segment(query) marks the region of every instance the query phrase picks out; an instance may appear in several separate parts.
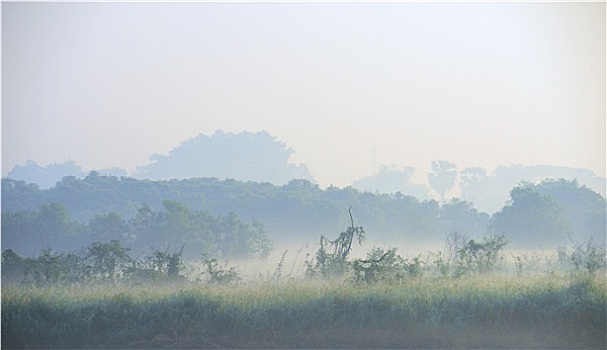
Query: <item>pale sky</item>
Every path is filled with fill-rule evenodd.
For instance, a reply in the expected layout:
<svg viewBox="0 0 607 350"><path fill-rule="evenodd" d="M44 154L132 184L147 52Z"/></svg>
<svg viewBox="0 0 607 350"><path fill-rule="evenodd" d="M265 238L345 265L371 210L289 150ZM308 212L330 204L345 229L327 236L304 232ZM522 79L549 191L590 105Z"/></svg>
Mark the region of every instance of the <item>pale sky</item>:
<svg viewBox="0 0 607 350"><path fill-rule="evenodd" d="M152 153L166 154L181 142L202 133L209 135L218 129L230 132L266 130L294 149L292 163L305 163L321 186L332 184L343 186L374 172L374 165L391 164L416 167L422 182L433 159L447 159L457 164L459 169L475 165L491 170L498 165L557 165L590 169L605 177L605 41L605 3L117 3L2 3L2 175L29 159L41 165L72 159L85 170L118 167L131 171L147 162Z"/></svg>

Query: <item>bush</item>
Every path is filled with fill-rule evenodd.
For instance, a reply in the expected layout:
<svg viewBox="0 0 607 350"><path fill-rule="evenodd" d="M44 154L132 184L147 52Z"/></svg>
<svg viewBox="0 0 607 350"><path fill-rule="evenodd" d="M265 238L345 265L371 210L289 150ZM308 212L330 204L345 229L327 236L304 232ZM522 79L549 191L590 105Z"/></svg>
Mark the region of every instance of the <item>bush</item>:
<svg viewBox="0 0 607 350"><path fill-rule="evenodd" d="M591 238L583 242L575 241L572 242L572 252L568 254L569 259L573 265L575 273L584 273L593 274L599 270L605 270L606 268L607 255L605 246L597 243ZM560 253L567 255L566 251L565 253Z"/></svg>
<svg viewBox="0 0 607 350"><path fill-rule="evenodd" d="M479 272L483 273L492 271L496 264L501 258L502 250L508 243L503 236L485 236L482 242L478 243L471 239L466 241L462 248L457 251L456 268L455 266L454 277L460 276L474 272Z"/></svg>
<svg viewBox="0 0 607 350"><path fill-rule="evenodd" d="M353 241L355 236L361 245L365 238L365 234L364 229L360 226L354 226L354 222L352 217L351 208L348 211L350 216L351 226L345 231L341 232L339 237L332 242L321 235L319 249L316 254L315 261L310 261L306 260L306 271L307 275L312 277L319 276L328 279L341 277L349 271L350 263L347 258L351 250ZM330 250L332 247L332 253Z"/></svg>
<svg viewBox="0 0 607 350"><path fill-rule="evenodd" d="M367 259L364 260L360 259L356 260L352 263L352 267L354 274L354 279L355 283L359 283L363 282L368 284L375 283L382 281L393 281L402 277L402 259L396 253L396 248L392 248L387 251L376 247L367 253Z"/></svg>
<svg viewBox="0 0 607 350"><path fill-rule="evenodd" d="M205 269L205 271L201 274L209 276L207 280L210 284L215 285L219 285L232 284L242 280L237 271L235 267L228 268L228 264L226 260L223 266L219 265L217 259L208 257L203 254L202 263Z"/></svg>
<svg viewBox="0 0 607 350"><path fill-rule="evenodd" d="M174 252L154 250L142 260L133 259L129 255L129 248L122 247L119 241L113 240L108 243L95 242L80 253L57 253L48 248L42 250L38 257L22 258L10 249L2 253L2 273L4 282L12 282L32 284L39 286L57 284L107 283L130 282L136 283L171 279L172 281L184 279L180 274L184 266L182 259L183 248L178 252Z"/></svg>

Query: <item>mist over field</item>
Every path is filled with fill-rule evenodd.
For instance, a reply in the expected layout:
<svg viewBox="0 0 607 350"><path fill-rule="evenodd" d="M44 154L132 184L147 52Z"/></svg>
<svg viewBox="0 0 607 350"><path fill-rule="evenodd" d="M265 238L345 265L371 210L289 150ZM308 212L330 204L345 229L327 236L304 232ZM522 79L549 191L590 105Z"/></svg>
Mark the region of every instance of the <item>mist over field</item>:
<svg viewBox="0 0 607 350"><path fill-rule="evenodd" d="M2 348L145 348L513 348L605 349L607 345L607 268L605 3L155 3L52 3L2 2L2 161L1 206Z"/></svg>
<svg viewBox="0 0 607 350"><path fill-rule="evenodd" d="M427 186L409 183L414 168L383 167L376 176L363 178L353 186L320 188L304 164L288 164L290 148L266 132L233 134L219 131L211 136L201 135L180 144L167 155L155 155L151 164L140 167L135 177L109 175L118 169L83 174L74 162L42 167L30 162L10 172L29 179L62 176L54 185L44 189L34 182L2 178L2 220L3 346L10 348L46 347L179 348L327 348L375 347L384 348L485 347L534 348L603 348L606 343L607 290L605 241L607 205L605 197L580 182L597 183L592 171L553 166L503 167L488 176L481 167L458 170L454 162L433 160ZM458 185L460 193L486 205L505 195L501 191L516 175L533 177L534 181L522 179L507 192L509 198L492 214L477 209L472 201L447 196ZM366 186L384 186L394 191L369 190ZM550 174L581 177L551 179ZM76 329L70 335L60 329Z"/></svg>
<svg viewBox="0 0 607 350"><path fill-rule="evenodd" d="M593 239L604 243L605 221L605 197L599 193L606 180L588 170L549 166L519 166L501 167L491 174L478 167L458 169L456 164L445 160L432 161L432 171L427 174L428 185L410 183L413 167L401 169L383 167L375 176L355 181L353 186L320 188L304 164L293 165L288 162L292 149L266 132L233 134L219 131L210 136L202 135L183 142L166 155L154 155L149 165L139 167L134 177L106 175L99 171L91 171L86 176L74 162L41 167L32 162L14 168L2 183L3 245L22 253L35 253L47 245L60 250L88 242L117 239L124 243L148 248L153 245L187 244L186 252L202 252L205 241L219 229L255 231L276 244L310 244L317 241L320 235L328 235L348 225L347 209L352 208L357 221L369 231L369 239L378 244L416 248L443 243L446 235L457 230L477 239L487 234L503 234L517 247L533 249L566 245L573 239ZM57 179L51 187L45 188L23 179ZM462 197L451 197L447 194L458 192Z"/></svg>

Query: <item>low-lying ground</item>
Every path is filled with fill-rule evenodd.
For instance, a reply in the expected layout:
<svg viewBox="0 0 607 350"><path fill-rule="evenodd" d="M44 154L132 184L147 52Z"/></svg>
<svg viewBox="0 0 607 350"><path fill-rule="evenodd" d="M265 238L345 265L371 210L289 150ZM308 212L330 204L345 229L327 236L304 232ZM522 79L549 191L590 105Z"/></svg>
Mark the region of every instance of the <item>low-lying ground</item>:
<svg viewBox="0 0 607 350"><path fill-rule="evenodd" d="M2 287L2 348L603 348L607 347L606 324L607 291L605 275L571 277L567 275L522 276L489 275L454 278L415 278L399 284L357 285L342 283L315 282L307 280L219 287L194 285L160 286L55 287L39 288L11 285Z"/></svg>

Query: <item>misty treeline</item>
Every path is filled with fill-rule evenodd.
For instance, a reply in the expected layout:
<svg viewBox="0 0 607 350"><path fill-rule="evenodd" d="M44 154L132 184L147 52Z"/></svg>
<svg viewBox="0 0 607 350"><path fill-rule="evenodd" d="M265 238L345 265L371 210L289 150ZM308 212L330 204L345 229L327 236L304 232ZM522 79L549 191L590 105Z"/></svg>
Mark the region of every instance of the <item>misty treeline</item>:
<svg viewBox="0 0 607 350"><path fill-rule="evenodd" d="M208 178L162 181L141 180L125 177L103 176L92 171L85 179L66 177L50 189L44 190L35 185L6 178L2 180L2 249L12 249L20 254L34 254L47 246L60 250L76 249L93 242L115 239L134 249L153 247L158 248L186 244L186 254L197 253L205 249L224 257L246 257L258 254L266 240L279 244L290 242L315 242L318 235L336 232L350 223L343 214L351 205L358 221L369 233L369 239L412 248L429 243L442 243L447 233L458 231L478 240L488 233L504 235L514 248L550 249L592 237L598 243L605 243L606 202L602 196L575 181L561 180L546 180L538 184L522 183L510 192L511 199L502 209L491 216L475 209L471 203L455 199L442 204L434 200L421 201L411 196L362 192L351 187L341 188L332 186L324 189L306 180L293 180L282 186L265 183Z"/></svg>
<svg viewBox="0 0 607 350"><path fill-rule="evenodd" d="M271 250L271 243L262 224L255 219L248 223L240 220L232 211L225 216L215 216L203 211L194 211L179 202L164 199L160 210L154 210L146 205L141 206L133 217L127 219L115 212L99 214L84 222L72 220L69 212L62 203L40 204L37 210L31 211L2 212L3 249L10 249L21 254L30 254L47 247L64 251L75 251L86 245L96 242L107 242L114 241L133 249L135 253L142 254L147 250L164 248L169 249L181 246L186 257L197 257L201 254L230 259L266 258Z"/></svg>
<svg viewBox="0 0 607 350"><path fill-rule="evenodd" d="M606 268L606 251L604 246L590 239L584 242L573 242L569 247L559 247L557 259L553 261L548 259L541 263L535 258L519 253L513 255L514 265L507 263L503 251L509 243L503 235L487 235L477 241L460 232L452 232L445 237L445 247L442 251L419 253L415 256L405 258L397 253L398 248L371 247L365 258L355 258L350 254L354 245L362 245L367 235L362 226L355 226L350 209L350 226L332 239L321 235L318 249L313 255L307 254L304 263L304 276L297 276L285 271L285 257L288 251L284 251L273 273L259 274L257 281L275 284L298 277L331 281L340 281L350 284L401 284L411 279L425 277L454 278L515 269L517 276L543 268L567 270L575 277L591 277ZM122 245L118 239L112 239L106 242L95 242L74 252L55 252L50 248L45 248L37 255L23 257L10 248L2 252L2 283L36 286L108 284L148 285L152 283L203 283L209 285L221 285L239 283L244 277L236 267L230 267L227 259L223 265L214 255L218 252L211 252L203 247L198 256L184 259L184 243L180 248L148 249L141 253L135 253L129 248ZM271 248L268 240L262 235L256 237L259 242L249 240L249 257L261 259L266 258ZM164 201L167 207L178 205L173 202ZM223 254L230 259L243 256Z"/></svg>
<svg viewBox="0 0 607 350"><path fill-rule="evenodd" d="M289 159L295 151L266 131L231 133L218 130L210 136L202 134L184 141L165 155L153 154L149 157L150 163L139 167L131 176L135 178L158 180L204 177L230 178L262 182L266 181L277 184L283 184L294 178L313 180L313 176L304 164L297 165L290 163ZM53 163L43 167L28 159L24 165L17 165L8 173L8 177L36 183L43 188L51 187L64 176L68 175L83 178L86 174L79 165L72 161L67 161L62 164ZM97 169L100 174L110 174L118 176L127 176L127 171L117 168Z"/></svg>
<svg viewBox="0 0 607 350"><path fill-rule="evenodd" d="M152 154L149 163L138 167L128 175L137 179L165 180L204 177L229 178L244 181L267 182L281 186L286 184L292 179L303 179L315 183L314 177L305 164L294 164L289 161L295 150L266 131L232 133L219 130L209 136L200 134L179 144L166 155ZM490 172L480 167L469 167L461 168L447 160L433 160L429 174L417 174L427 177L428 185L417 183L412 178L418 171L412 166L380 165L375 173L352 182L353 187L362 191L386 193L400 193L424 200L440 198L442 203L458 193L462 200L472 202L479 211L493 213L501 209L508 197L508 192L523 180L536 182L540 179L557 178L576 179L582 184L605 196L605 178L598 176L590 170L558 166L540 165L526 166L514 164L507 166L499 166ZM34 183L45 189L51 188L65 176L72 176L81 180L88 174L71 159L61 164L53 163L42 167L29 159L22 165L16 165L8 174L8 178ZM97 174L127 176L126 170L115 168L97 169Z"/></svg>

